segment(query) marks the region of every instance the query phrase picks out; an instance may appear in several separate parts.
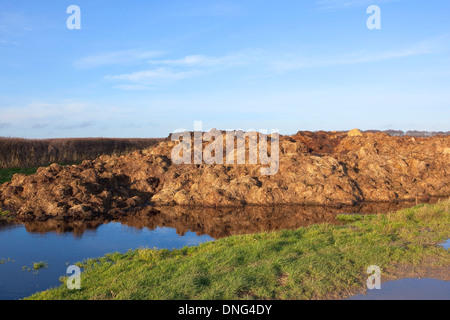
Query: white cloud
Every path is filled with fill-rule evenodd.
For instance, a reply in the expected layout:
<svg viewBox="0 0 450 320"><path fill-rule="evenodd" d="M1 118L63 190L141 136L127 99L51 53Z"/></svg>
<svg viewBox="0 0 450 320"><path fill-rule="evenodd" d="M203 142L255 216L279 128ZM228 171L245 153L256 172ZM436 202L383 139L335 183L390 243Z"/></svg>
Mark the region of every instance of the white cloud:
<svg viewBox="0 0 450 320"><path fill-rule="evenodd" d="M75 66L81 68L89 68L103 66L107 65L124 64L133 64L141 62L146 60L157 57L163 54L161 51L153 51L131 50L125 50L123 51L117 51L111 52L101 53L94 55L85 57L75 61Z"/></svg>
<svg viewBox="0 0 450 320"><path fill-rule="evenodd" d="M5 106L0 106L0 112L1 116L0 125L0 136L13 136L33 138L75 136L103 136L107 133L104 128L110 128L109 136L117 136L117 124L122 124L126 123L131 125L136 123L136 115L141 113L139 106L126 103L97 103L86 101L77 101L73 102L63 101L57 102L34 102L26 104Z"/></svg>
<svg viewBox="0 0 450 320"><path fill-rule="evenodd" d="M25 16L21 13L16 13L0 12L0 33L3 33L11 35L22 35L24 31L32 31L32 22L30 18Z"/></svg>
<svg viewBox="0 0 450 320"><path fill-rule="evenodd" d="M63 103L59 104L45 103L38 102L40 103L31 103L27 105L16 107L18 106L2 107L1 109L2 119L13 125L31 124L42 124L45 122L49 122L66 120L77 121L77 120L84 121L86 116L92 115L95 109L92 105L81 103Z"/></svg>
<svg viewBox="0 0 450 320"><path fill-rule="evenodd" d="M316 3L318 6L320 10L334 10L351 8L358 7L367 7L371 5L375 5L383 3L396 2L401 0L318 0Z"/></svg>
<svg viewBox="0 0 450 320"><path fill-rule="evenodd" d="M359 64L383 61L443 52L448 50L449 36L446 34L423 41L407 47L375 52L362 51L346 52L329 56L319 56L314 53L303 55L275 55L271 52L259 50L246 50L221 56L189 55L176 59L164 59L145 61L158 68L113 75L106 75L104 79L117 82L114 88L124 90L147 90L152 88L156 85L165 85L172 84L178 81L203 74L216 73L226 68L248 66L258 70L268 70L268 76L271 72L282 73L309 68L319 68ZM109 61L120 61L125 55L120 54L111 56ZM145 58L146 54L135 55L141 59ZM253 76L247 74L247 78Z"/></svg>
<svg viewBox="0 0 450 320"><path fill-rule="evenodd" d="M108 115L112 115L120 117L126 115L130 111L125 107L118 107L109 105L100 105L95 103L85 102L72 102L62 101L57 103L39 102L34 102L18 106L0 106L1 118L1 122L13 126L26 126L30 125L39 126L54 126L66 123L79 123L83 124L105 118L105 110L108 110Z"/></svg>
<svg viewBox="0 0 450 320"><path fill-rule="evenodd" d="M197 6L193 6L193 3L189 2L189 3L186 2L184 6L178 6L180 9L170 15L182 17L207 17L224 16L234 14L239 12L239 8L236 4L229 2L223 1L219 1L215 0L214 2L208 1L200 2Z"/></svg>
<svg viewBox="0 0 450 320"><path fill-rule="evenodd" d="M374 62L429 54L438 53L448 49L448 41L449 35L443 35L441 36L426 40L407 48L381 52L369 53L365 51L350 53L345 53L340 55L317 57L286 57L271 62L271 68L279 72L285 72L299 69L349 65Z"/></svg>
<svg viewBox="0 0 450 320"><path fill-rule="evenodd" d="M0 45L16 45L19 44L15 41L10 41L2 39L0 39Z"/></svg>
<svg viewBox="0 0 450 320"><path fill-rule="evenodd" d="M152 87L148 85L138 84L120 84L113 87L113 88L122 90L127 91L135 91L148 90L152 88Z"/></svg>
<svg viewBox="0 0 450 320"><path fill-rule="evenodd" d="M194 71L187 71L177 72L170 70L166 68L158 68L158 69L139 71L127 74L113 75L105 76L105 79L112 80L121 80L131 82L134 84L136 84L142 88L142 85L147 85L169 83L190 77L199 73Z"/></svg>
<svg viewBox="0 0 450 320"><path fill-rule="evenodd" d="M189 55L179 59L171 59L151 60L147 62L153 65L159 65L159 68L134 72L125 74L113 75L108 75L103 78L109 80L129 82L114 86L116 88L126 90L143 90L150 89L152 85L170 84L180 80L188 78L207 72L216 71L221 68L225 68L235 66L240 66L253 63L260 57L260 51L248 51L216 57L201 55Z"/></svg>
<svg viewBox="0 0 450 320"><path fill-rule="evenodd" d="M180 59L154 60L150 61L151 64L156 64L174 66L197 66L201 67L220 66L225 66L242 65L247 63L248 58L247 54L243 53L244 54L236 54L228 55L220 57L210 57L203 55L190 55Z"/></svg>

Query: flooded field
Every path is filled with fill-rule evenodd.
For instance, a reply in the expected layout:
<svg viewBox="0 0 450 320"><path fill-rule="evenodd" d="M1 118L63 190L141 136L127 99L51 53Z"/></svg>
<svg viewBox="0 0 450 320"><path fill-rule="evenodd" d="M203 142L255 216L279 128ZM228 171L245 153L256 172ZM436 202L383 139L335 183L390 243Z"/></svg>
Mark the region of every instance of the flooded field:
<svg viewBox="0 0 450 320"><path fill-rule="evenodd" d="M153 208L149 207L133 211L119 220L108 221L104 219L96 221L65 223L54 219L43 222L27 222L23 224L3 223L0 228L0 299L19 299L60 284L59 277L65 275L67 266L87 258L99 257L112 252L124 252L141 247L170 249L197 245L204 242L233 235L297 228L314 224L327 223L336 224L341 223L335 218L338 213L385 213L414 205L411 203L399 204L374 204L351 207L333 208L299 206L230 208L223 209L172 207ZM37 270L33 270L33 262L44 262L46 266Z"/></svg>

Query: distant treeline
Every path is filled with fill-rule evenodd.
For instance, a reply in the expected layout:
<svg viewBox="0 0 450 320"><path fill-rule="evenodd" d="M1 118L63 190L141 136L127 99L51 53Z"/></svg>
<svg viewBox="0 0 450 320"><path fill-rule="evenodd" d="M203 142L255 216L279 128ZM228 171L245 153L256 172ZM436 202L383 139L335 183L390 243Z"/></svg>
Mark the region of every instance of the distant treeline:
<svg viewBox="0 0 450 320"><path fill-rule="evenodd" d="M441 131L436 132L434 131L414 131L416 130L410 131L406 131L406 132L399 130L386 130L382 131L376 130L367 130L362 132L383 132L391 136L400 136L421 137L430 137L440 135L450 135L450 131L445 132Z"/></svg>
<svg viewBox="0 0 450 320"><path fill-rule="evenodd" d="M20 168L44 166L54 163L67 164L80 162L84 160L91 160L96 158L101 155L118 155L130 152L135 150L148 148L165 139L153 138L79 138L55 139L33 139L11 138L0 137L0 169L9 168Z"/></svg>

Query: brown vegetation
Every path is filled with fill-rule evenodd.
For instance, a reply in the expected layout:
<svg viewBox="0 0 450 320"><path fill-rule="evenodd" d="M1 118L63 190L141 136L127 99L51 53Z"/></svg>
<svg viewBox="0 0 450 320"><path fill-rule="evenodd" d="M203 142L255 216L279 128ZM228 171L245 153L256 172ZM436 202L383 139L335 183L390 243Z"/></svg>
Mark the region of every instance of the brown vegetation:
<svg viewBox="0 0 450 320"><path fill-rule="evenodd" d="M57 139L47 139L43 140L0 137L0 169L7 168L19 168L43 166L53 163L60 163L65 164L81 162L84 160L92 160L104 154L113 155L119 155L136 150L147 148L154 145L164 139L141 139L135 138L131 139L121 138L79 138Z"/></svg>

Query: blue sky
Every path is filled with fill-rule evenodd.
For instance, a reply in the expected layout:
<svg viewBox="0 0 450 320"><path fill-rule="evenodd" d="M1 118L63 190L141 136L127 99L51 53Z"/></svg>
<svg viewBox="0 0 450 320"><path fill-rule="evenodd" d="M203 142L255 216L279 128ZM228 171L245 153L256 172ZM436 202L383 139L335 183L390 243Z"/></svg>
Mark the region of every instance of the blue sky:
<svg viewBox="0 0 450 320"><path fill-rule="evenodd" d="M282 134L290 134L302 130L385 129L450 131L450 24L448 20L450 1L396 0L335 0L287 1L246 0L234 1L178 0L165 1L49 0L33 1L15 0L0 0L0 135L33 138L66 137L164 137L178 128L193 129L194 121L203 121L203 129L279 129ZM70 30L66 27L67 7L74 4L81 8L81 30ZM374 4L381 8L381 30L369 30L366 25L368 6Z"/></svg>

